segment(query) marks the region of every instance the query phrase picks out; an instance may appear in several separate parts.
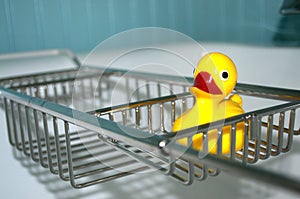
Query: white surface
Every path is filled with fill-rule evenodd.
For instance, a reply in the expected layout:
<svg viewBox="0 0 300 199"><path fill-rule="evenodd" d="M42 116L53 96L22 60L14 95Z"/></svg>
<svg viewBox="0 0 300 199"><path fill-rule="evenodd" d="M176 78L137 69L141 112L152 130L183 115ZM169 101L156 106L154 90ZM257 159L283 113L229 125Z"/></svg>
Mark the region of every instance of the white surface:
<svg viewBox="0 0 300 199"><path fill-rule="evenodd" d="M204 182L194 182L194 184L188 187L180 185L167 177L156 173L152 173L141 175L135 175L84 189L78 190L73 189L68 183L60 180L58 176L52 175L47 169L43 169L32 162L28 163L33 165L29 169L21 165L21 162L15 159L8 141L5 120L3 111L1 109L0 114L0 125L1 127L0 134L1 168L0 173L1 178L0 185L0 192L1 198L10 198L14 199L21 198L103 198L168 198L172 199L181 198L300 198L298 196L288 193L282 191L261 183L238 178L234 176L230 176L224 172L217 177L210 177ZM204 44L203 46L209 51L220 51L230 56L236 64L239 74L239 82L245 82L249 83L300 89L298 80L300 72L299 63L300 49L292 48L267 48L261 47L241 46L229 44ZM49 70L54 66L70 65L67 60L60 60L58 64L43 58L42 63L26 61L17 63L7 62L0 62L0 71L1 77L41 70ZM300 144L296 143L292 152L287 155L278 157L283 161L273 161L270 168L276 171L287 171L292 175L297 173L298 168L299 156L297 153ZM183 68L177 68L183 75L190 76L192 71ZM182 46L185 50L189 50L188 46ZM101 64L100 59L96 63Z"/></svg>

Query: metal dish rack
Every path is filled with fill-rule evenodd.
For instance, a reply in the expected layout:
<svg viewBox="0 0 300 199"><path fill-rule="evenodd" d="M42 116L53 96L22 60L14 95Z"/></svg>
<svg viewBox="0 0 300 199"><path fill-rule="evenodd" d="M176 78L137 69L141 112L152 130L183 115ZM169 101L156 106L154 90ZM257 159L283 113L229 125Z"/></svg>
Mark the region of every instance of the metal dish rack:
<svg viewBox="0 0 300 199"><path fill-rule="evenodd" d="M192 79L187 77L185 82L180 78L172 76L166 76L118 70L89 67L83 69L73 69L8 78L0 80L0 90L2 98L2 107L6 112L7 130L10 144L55 174L59 175L62 180L70 181L71 185L76 188L82 188L148 170L155 170L173 178L179 182L187 185L192 184L194 180L203 180L210 176L217 176L221 170L242 176L261 180L296 192L300 192L300 180L293 179L286 176L250 166L260 159L266 159L290 151L294 136L300 134L300 129L297 129L296 113L300 106L300 91L243 84L238 84L233 92L246 96L284 101L282 104L253 111L224 120L181 131L175 134L171 130L172 124L178 115L193 105L194 99L192 95L187 92ZM222 143L222 129L225 125L231 128L231 143L235 143L235 128L238 123L244 123L244 146L242 150L235 152L235 145L231 144L230 153L225 155L221 153ZM126 99L134 99L128 103L105 107L109 102L109 98L116 82L123 84ZM92 96L95 110L79 110L71 107L75 88L80 87L80 92L83 100L90 104L89 100ZM196 151L191 148L177 144L176 140L183 138L188 138L188 144L192 144L192 136L200 132L203 137L203 151ZM207 131L217 129L219 137L217 144L217 155L207 154ZM74 61L79 65L78 60L71 53L67 53ZM143 89L136 89L139 84L145 85ZM133 91L134 97L129 97Z"/></svg>

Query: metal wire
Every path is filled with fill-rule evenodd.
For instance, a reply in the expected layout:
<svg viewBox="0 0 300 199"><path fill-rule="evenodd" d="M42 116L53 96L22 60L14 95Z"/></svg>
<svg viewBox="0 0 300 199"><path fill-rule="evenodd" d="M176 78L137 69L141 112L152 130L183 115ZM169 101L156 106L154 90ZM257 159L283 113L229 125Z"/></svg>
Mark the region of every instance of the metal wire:
<svg viewBox="0 0 300 199"><path fill-rule="evenodd" d="M128 100L133 90L137 101L106 108L102 108L84 113L80 113L81 118L76 118L71 113L77 111L60 105L69 103L73 85L78 82L82 88L81 92L88 98L98 96L101 102L110 96L107 90L111 88L115 81L122 77L125 71L119 71L90 68L76 78L76 71L70 70L4 79L0 81L3 102L6 118L9 142L23 153L50 170L51 173L59 175L62 180L70 181L71 185L76 188L82 188L126 176L153 168L173 178L177 181L186 185L192 184L194 180L204 180L209 176L217 176L223 168L221 164L213 165L207 164L208 145L208 133L214 130L218 136L216 157L243 165L256 163L259 159L266 159L289 151L292 145L294 135L300 133L295 128L296 111L300 108L299 98L300 94L294 91L238 84L235 92L242 94L291 101L284 104L250 112L227 119L222 122L214 122L175 133L171 131L175 118L193 105L194 99L190 93L186 93L190 85L178 81L175 77L160 78L140 73L129 73L124 80L125 90ZM177 155L178 139L187 138L187 145L193 146L192 137L196 134L202 134L203 149L191 158L186 152L190 150L186 145L181 154ZM222 154L223 127L230 127L230 154ZM244 132L243 149L236 151L236 139L237 125L243 124ZM135 84L139 85L143 81L146 85L146 90L132 88ZM162 91L162 87L172 89L171 94ZM102 72L104 75L98 83L97 74ZM176 94L176 85L181 89ZM247 173L247 168L240 168ZM279 118L276 124L275 117ZM155 90L149 85L154 85ZM133 134L127 134L125 130Z"/></svg>

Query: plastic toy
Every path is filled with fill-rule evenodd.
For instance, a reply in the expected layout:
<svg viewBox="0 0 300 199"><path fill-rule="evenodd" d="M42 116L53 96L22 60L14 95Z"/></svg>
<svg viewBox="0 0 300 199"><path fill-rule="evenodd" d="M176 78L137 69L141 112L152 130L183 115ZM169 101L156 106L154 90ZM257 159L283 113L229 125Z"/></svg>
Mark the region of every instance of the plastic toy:
<svg viewBox="0 0 300 199"><path fill-rule="evenodd" d="M244 113L242 106L242 99L238 94L234 94L227 98L226 97L231 93L235 86L237 81L237 73L235 65L230 58L223 54L214 52L206 55L200 60L194 72L194 85L190 88L190 92L194 95L196 100L193 107L178 117L174 123L172 131L175 132L185 129L220 120ZM230 147L231 127L228 126L223 127L222 146L222 153L226 154L230 153ZM208 131L208 147L209 153L216 154L217 150L217 142L218 136L217 129ZM235 149L238 150L242 149L243 145L244 131L244 124L239 122L236 126L236 145ZM202 150L202 133L197 133L192 138L193 144L193 148L197 150ZM187 138L178 139L179 144L187 145Z"/></svg>

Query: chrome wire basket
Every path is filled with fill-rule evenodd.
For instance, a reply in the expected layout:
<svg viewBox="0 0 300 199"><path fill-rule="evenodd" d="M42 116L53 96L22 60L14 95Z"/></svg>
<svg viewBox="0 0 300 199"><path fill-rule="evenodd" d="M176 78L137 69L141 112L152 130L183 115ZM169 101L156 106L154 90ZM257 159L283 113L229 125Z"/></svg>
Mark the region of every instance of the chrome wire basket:
<svg viewBox="0 0 300 199"><path fill-rule="evenodd" d="M195 180L203 180L210 176L216 176L223 170L234 174L257 179L291 190L300 192L300 180L296 180L283 175L255 167L255 163L260 159L265 159L290 151L294 136L300 133L299 124L297 120L297 113L300 107L300 91L245 84L238 84L233 92L251 100L264 99L272 99L277 104L249 111L242 115L184 130L176 133L172 132L172 124L177 116L192 106L194 102L193 96L188 92L192 79L161 75L91 67L84 67L84 69L72 69L0 79L0 90L2 98L2 108L5 110L8 136L10 144L55 174L59 175L62 180L70 181L71 185L76 188L82 188L148 170L155 170L173 178L179 182L188 185ZM229 154L221 154L223 126L229 126L231 130L231 143L235 143L236 137L235 132L237 123L244 123L244 148L235 152L235 145L231 144ZM203 150L197 151L189 147L178 144L176 140L183 138L188 138L188 144L192 145L192 136L201 132L203 139ZM218 131L217 155L207 154L207 132L214 129ZM121 84L124 95L124 100L112 105L110 97L117 84ZM80 95L81 105L74 107L74 92L76 88Z"/></svg>

